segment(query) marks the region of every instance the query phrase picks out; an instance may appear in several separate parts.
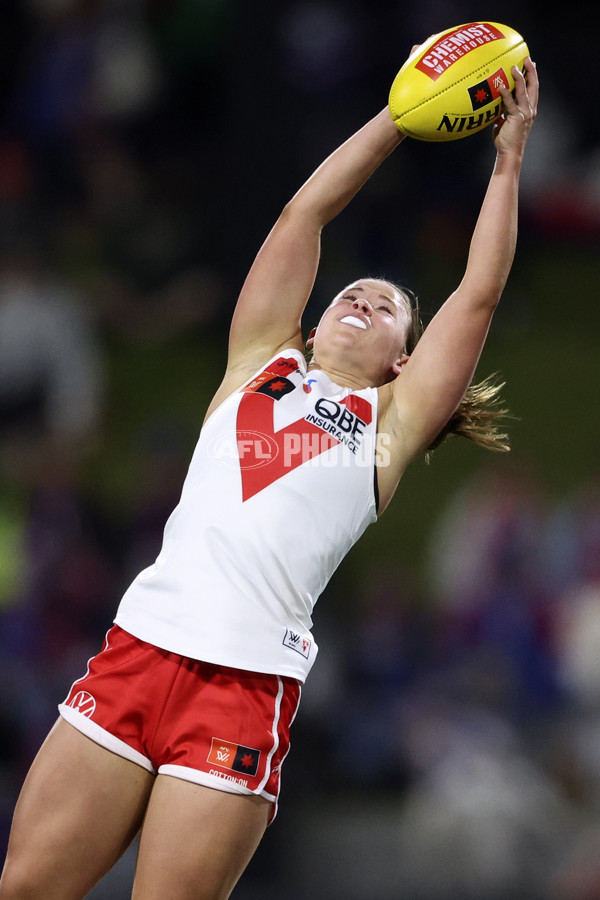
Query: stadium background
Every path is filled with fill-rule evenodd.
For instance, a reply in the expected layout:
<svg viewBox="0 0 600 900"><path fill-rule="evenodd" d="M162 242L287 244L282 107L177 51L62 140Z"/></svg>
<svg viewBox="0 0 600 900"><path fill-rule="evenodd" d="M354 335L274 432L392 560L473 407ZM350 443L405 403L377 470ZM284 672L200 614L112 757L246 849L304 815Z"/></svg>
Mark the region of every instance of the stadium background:
<svg viewBox="0 0 600 900"><path fill-rule="evenodd" d="M504 21L525 35L542 78L542 104L523 172L520 239L515 266L478 373L500 372L512 413L512 454L496 457L454 440L408 472L394 504L347 559L316 608L315 633L322 652L307 686L284 776L281 810L235 895L241 900L326 900L600 897L600 518L597 348L600 284L600 152L594 111L595 36L578 6L543 16L531 0L510 11L461 1L412 3L320 0L20 0L2 6L0 71L0 845L3 850L19 785L68 687L100 643L124 585L157 551L163 522L174 503L206 404L222 376L228 321L244 275L280 208L325 155L384 105L391 80L413 44L448 26L481 18ZM416 290L429 314L457 283L493 155L490 131L451 145L404 144L324 235L323 261L309 316L315 317L341 285L363 274L383 274ZM134 849L90 896L118 900L128 896Z"/></svg>

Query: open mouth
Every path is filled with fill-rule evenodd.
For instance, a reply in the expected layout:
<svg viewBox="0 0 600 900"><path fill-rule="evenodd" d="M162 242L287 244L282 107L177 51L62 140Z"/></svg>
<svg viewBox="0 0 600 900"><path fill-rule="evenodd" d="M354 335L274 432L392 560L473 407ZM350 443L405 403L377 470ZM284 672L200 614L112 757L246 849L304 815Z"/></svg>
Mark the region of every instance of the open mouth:
<svg viewBox="0 0 600 900"><path fill-rule="evenodd" d="M351 315L343 317L340 321L341 323L346 324L365 330L367 329L366 323L361 319Z"/></svg>

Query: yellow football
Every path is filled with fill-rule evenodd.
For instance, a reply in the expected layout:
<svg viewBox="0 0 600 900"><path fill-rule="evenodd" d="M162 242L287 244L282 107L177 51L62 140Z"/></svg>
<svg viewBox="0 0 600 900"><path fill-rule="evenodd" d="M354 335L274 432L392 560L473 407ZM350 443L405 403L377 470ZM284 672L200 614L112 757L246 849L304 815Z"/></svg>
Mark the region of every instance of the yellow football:
<svg viewBox="0 0 600 900"><path fill-rule="evenodd" d="M425 141L445 141L456 140L481 131L497 119L503 113L503 103L499 89L503 87L514 90L513 65L522 68L529 51L523 37L511 27L492 22L475 22L458 26L434 35L412 53L394 79L389 96L389 109L396 125L405 135Z"/></svg>

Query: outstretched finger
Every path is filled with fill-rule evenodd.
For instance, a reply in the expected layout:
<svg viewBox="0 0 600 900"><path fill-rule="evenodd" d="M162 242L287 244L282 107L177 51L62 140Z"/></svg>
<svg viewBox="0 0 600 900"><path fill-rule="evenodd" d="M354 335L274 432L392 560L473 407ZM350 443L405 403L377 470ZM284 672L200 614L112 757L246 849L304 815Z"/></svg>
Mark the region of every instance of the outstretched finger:
<svg viewBox="0 0 600 900"><path fill-rule="evenodd" d="M519 112L523 114L531 109L530 99L528 95L527 84L525 76L519 67L515 65L512 69L512 73L514 81L514 89L512 93L507 91L507 96L503 96L505 107L509 113Z"/></svg>
<svg viewBox="0 0 600 900"><path fill-rule="evenodd" d="M538 99L539 95L539 81L535 62L529 57L527 57L524 64L525 68L525 77L527 93L529 98L529 101L534 112L537 110Z"/></svg>
<svg viewBox="0 0 600 900"><path fill-rule="evenodd" d="M531 85L529 81L530 74L528 70L521 72L515 67L513 71L515 79L515 91L514 96L518 105L519 110L527 118L535 119L537 112L537 105L538 87L537 76L534 68L531 77Z"/></svg>

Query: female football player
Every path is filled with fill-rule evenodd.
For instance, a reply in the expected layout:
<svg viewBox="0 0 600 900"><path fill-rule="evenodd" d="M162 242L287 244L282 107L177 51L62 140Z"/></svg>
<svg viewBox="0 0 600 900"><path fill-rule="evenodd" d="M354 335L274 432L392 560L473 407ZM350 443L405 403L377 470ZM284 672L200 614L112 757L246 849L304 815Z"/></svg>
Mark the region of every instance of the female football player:
<svg viewBox="0 0 600 900"><path fill-rule="evenodd" d="M301 688L318 652L311 632L313 604L347 551L390 502L407 464L455 431L489 446L504 446L490 419L495 397L490 385L470 387L491 321L511 268L517 234L518 186L524 151L537 108L538 82L534 64L527 59L524 75L515 68L515 94L502 90L505 112L493 127L495 162L471 241L465 275L418 340L408 294L386 280L359 277L335 297L308 341L312 361L306 365L300 319L313 287L319 261L321 232L403 140L386 107L326 159L284 208L251 267L233 315L225 376L209 408L178 504L166 526L162 549L155 563L139 575L125 593L103 648L60 706L60 716L30 769L17 805L0 892L1 899L73 900L84 897L141 831L133 895L136 900L216 900L229 896L275 813L282 764L289 748L289 729L298 707Z"/></svg>

